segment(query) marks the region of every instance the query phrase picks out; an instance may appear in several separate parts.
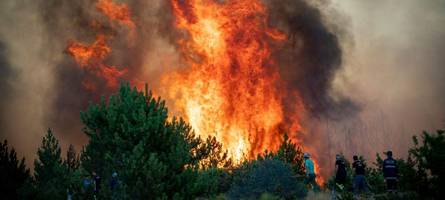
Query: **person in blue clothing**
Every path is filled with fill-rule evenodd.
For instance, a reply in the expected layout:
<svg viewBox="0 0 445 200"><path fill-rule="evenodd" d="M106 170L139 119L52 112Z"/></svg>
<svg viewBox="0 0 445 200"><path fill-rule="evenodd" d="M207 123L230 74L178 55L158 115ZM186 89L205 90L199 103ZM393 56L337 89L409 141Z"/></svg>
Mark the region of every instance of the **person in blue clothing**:
<svg viewBox="0 0 445 200"><path fill-rule="evenodd" d="M112 175L110 182L110 187L111 191L114 191L118 186L118 176L117 172L113 172Z"/></svg>
<svg viewBox="0 0 445 200"><path fill-rule="evenodd" d="M304 159L306 176L305 179L305 184L312 186L313 190L317 192L318 190L319 192L319 187L315 179L316 179L316 175L314 169L314 164L312 160L310 158L310 154L308 153L304 153Z"/></svg>
<svg viewBox="0 0 445 200"><path fill-rule="evenodd" d="M114 171L111 176L111 178L109 182L109 184L111 192L111 198L112 200L117 199L121 199L118 192L119 183L118 174L116 171Z"/></svg>
<svg viewBox="0 0 445 200"><path fill-rule="evenodd" d="M92 181L89 177L88 175L84 175L84 176L82 180L82 185L83 185L82 189L82 193L84 194L88 194L90 192L92 185Z"/></svg>
<svg viewBox="0 0 445 200"><path fill-rule="evenodd" d="M387 151L386 154L387 158L383 161L383 167L382 165L383 171L383 175L384 175L387 187L387 191L390 192L395 192L397 188L398 175L396 159L395 161L392 156L392 151Z"/></svg>
<svg viewBox="0 0 445 200"><path fill-rule="evenodd" d="M101 177L94 171L92 172L92 176L93 180L92 178L94 184L93 187L94 185L93 191L94 199L96 199L99 193L101 185Z"/></svg>

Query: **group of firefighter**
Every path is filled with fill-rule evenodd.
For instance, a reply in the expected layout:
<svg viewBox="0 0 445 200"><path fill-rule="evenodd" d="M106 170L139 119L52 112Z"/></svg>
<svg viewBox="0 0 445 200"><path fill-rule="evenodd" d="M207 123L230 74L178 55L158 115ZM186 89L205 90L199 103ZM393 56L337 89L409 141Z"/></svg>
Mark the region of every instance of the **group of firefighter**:
<svg viewBox="0 0 445 200"><path fill-rule="evenodd" d="M91 175L85 175L82 179L82 184L81 193L84 195L88 196L92 195L92 199L97 199L98 194L100 189L101 189L101 182L102 178L95 172L93 171ZM118 175L116 171L111 174L111 178L109 182L109 188L112 194L114 193L118 186ZM68 188L67 191L67 200L72 200L74 195L74 193L72 188ZM111 199L115 199L113 196Z"/></svg>
<svg viewBox="0 0 445 200"><path fill-rule="evenodd" d="M353 155L353 161L352 166L354 175L352 181L353 191L355 196L362 192L369 193L369 186L366 180L365 173L366 167L362 160L356 155ZM397 186L397 178L398 176L396 160L393 158L392 151L385 152L387 158L383 161L382 170L383 175L385 179L387 191L391 193L396 192ZM335 178L334 195L335 193L335 187L342 189L346 183L347 179L347 175L346 164L344 159L341 155L336 155L335 168ZM305 184L311 186L315 192L319 191L319 187L316 181L316 175L314 169L314 164L310 157L310 153L304 153L304 163L306 174L305 180Z"/></svg>
<svg viewBox="0 0 445 200"><path fill-rule="evenodd" d="M369 186L366 180L365 175L366 167L362 160L359 159L357 155L354 154L352 166L354 173L352 183L354 195L357 195L362 192L369 192ZM397 187L397 175L398 177L396 160L394 160L391 151L387 151L386 154L387 158L383 162L382 170L388 192L395 192ZM316 175L313 161L311 159L309 153L304 153L304 163L306 175L304 183L312 188L314 192L318 192L320 189L316 181ZM346 163L342 156L336 154L335 169L335 180L334 195L336 187L343 189L347 179ZM100 188L100 184L101 180L100 176L93 172L91 177L85 176L82 181L83 186L82 189L83 193L89 193L88 190L92 190L94 200ZM109 185L112 192L116 189L118 183L117 178L117 172L113 172L111 176L112 177ZM67 200L71 200L73 195L71 190L67 190L68 194Z"/></svg>

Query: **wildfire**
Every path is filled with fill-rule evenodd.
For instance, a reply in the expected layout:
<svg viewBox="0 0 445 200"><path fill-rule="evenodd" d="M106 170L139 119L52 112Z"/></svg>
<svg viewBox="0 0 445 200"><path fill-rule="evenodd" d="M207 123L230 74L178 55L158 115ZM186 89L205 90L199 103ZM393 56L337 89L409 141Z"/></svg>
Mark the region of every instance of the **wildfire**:
<svg viewBox="0 0 445 200"><path fill-rule="evenodd" d="M271 54L271 44L286 40L286 35L268 26L267 10L260 0L221 1L195 0L186 1L172 0L173 12L176 18L175 26L185 32L178 42L188 69L165 75L164 82L166 86L173 86L168 89L171 97L175 98L176 108L185 115L197 134L203 136L214 135L228 150L234 159L239 161L244 157L251 158L267 149L275 150L281 141L280 129L285 127L282 101L285 94L280 88L282 85L278 71ZM300 128L298 121L294 121L289 127Z"/></svg>
<svg viewBox="0 0 445 200"><path fill-rule="evenodd" d="M174 25L181 33L176 42L185 64L177 70L163 75L160 86L164 90L162 94L175 104L170 106L190 123L197 135L202 137L215 136L223 145L235 161L240 161L244 158L252 158L266 150L275 151L282 141L282 132L287 131L293 133L301 130L300 120L304 107L301 101L285 108L284 99L290 95L298 97L298 92L293 90L291 95L283 89L286 83L282 81L272 54L274 46L279 46L288 39L283 32L269 26L267 10L261 0L220 1L214 0L171 0L172 10L175 18ZM94 41L90 44L73 41L69 42L66 52L71 55L81 68L105 80L110 89L116 87L119 79L128 72L103 63L111 52L110 43L115 35L99 30ZM110 0L98 0L95 8L107 18L113 28L113 22L130 29L129 35L133 36L136 25L131 18L131 12L127 5L114 3ZM93 90L97 85L92 80L84 80L82 84L88 89ZM100 29L101 23L93 20L94 28ZM299 140L291 136L295 143ZM129 80L133 82L141 82L136 80Z"/></svg>

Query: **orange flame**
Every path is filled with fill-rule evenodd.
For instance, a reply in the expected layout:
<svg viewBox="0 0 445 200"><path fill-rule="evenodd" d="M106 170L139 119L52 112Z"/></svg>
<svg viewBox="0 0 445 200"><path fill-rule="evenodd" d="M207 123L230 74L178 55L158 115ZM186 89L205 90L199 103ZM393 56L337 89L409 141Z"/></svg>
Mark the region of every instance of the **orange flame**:
<svg viewBox="0 0 445 200"><path fill-rule="evenodd" d="M127 73L127 69L119 70L117 67L105 64L104 61L111 52L111 49L108 43L113 38L109 33L98 33L94 42L89 45L74 41L70 41L66 49L67 53L72 56L79 66L84 69L105 80L108 88L116 88L119 83L119 79ZM133 31L129 34L133 36L133 32L135 25L131 18L130 10L126 4L118 4L114 3L110 0L99 0L96 4L96 9L107 17L110 21L116 21L123 25L127 26ZM97 88L91 80L83 80L82 85L88 90L94 90ZM102 27L101 23L97 21L92 21L92 27L99 29Z"/></svg>
<svg viewBox="0 0 445 200"><path fill-rule="evenodd" d="M96 5L97 10L107 16L110 20L111 21L116 21L122 24L127 26L132 29L134 29L135 25L131 18L131 15L130 10L126 4L122 3L120 4L112 2L112 0L98 0L97 4Z"/></svg>
<svg viewBox="0 0 445 200"><path fill-rule="evenodd" d="M80 66L81 67L86 67L100 63L102 60L106 58L111 51L111 48L107 45L106 40L106 36L102 34L96 35L96 39L91 45L87 45L73 41L70 41L67 48L67 52L71 55L72 55L75 60Z"/></svg>
<svg viewBox="0 0 445 200"><path fill-rule="evenodd" d="M266 9L260 0L245 0L221 2L204 0L192 0L188 1L172 0L173 12L176 18L175 27L186 32L178 42L186 64L189 68L176 73L166 74L163 80L166 86L171 85L168 89L170 96L175 99L176 108L186 117L198 135L203 136L214 135L228 149L229 153L235 160L240 161L243 157L251 158L267 149L272 150L276 149L281 141L279 133L283 127L284 118L282 101L285 94L280 88L281 84L278 70L271 55L271 44L285 40L286 35L268 26ZM299 128L299 122L295 121L287 127Z"/></svg>
<svg viewBox="0 0 445 200"><path fill-rule="evenodd" d="M127 71L126 69L122 70L117 69L116 67L107 65L103 63L104 60L108 55L111 51L111 48L107 45L106 40L106 36L101 34L97 34L95 42L90 45L85 44L73 41L69 42L66 52L73 57L80 67L93 73L97 76L102 78L106 80L107 87L112 88L116 88L119 83L118 79L124 75ZM90 81L84 81L83 84L86 89L95 90L96 86L95 88Z"/></svg>
<svg viewBox="0 0 445 200"><path fill-rule="evenodd" d="M314 164L314 171L317 176L316 177L316 181L318 185L323 186L325 182L324 178L321 176L320 171L321 170L319 165L316 161L315 159L313 160Z"/></svg>

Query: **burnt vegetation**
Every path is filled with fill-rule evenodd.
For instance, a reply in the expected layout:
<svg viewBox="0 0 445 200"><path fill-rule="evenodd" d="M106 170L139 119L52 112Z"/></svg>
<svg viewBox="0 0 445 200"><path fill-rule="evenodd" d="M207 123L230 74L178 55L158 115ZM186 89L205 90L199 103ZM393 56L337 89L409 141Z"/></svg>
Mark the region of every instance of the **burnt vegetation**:
<svg viewBox="0 0 445 200"><path fill-rule="evenodd" d="M71 145L64 157L59 143L52 131L48 130L38 150L32 176L23 159L18 159L15 151L5 140L0 146L0 176L2 181L1 192L6 199L62 199L70 197L74 199L91 199L95 197L99 199L193 199L197 198L222 199L301 199L306 197L308 190L303 182L304 172L303 149L292 142L285 133L281 147L275 152L265 152L254 160L247 160L239 164L234 164L220 143L213 138L201 138L195 135L190 126L180 118L170 117L164 102L159 98L154 98L147 88L143 93L126 85L122 85L118 93L113 95L107 101L103 98L98 104L90 104L87 110L81 113L81 118L84 125L83 131L89 137L89 141L78 154ZM398 159L399 179L399 194L395 195L385 194L384 179L381 172L382 160L378 154L374 164L369 164L366 175L375 199L440 199L443 192L439 189L444 188L445 150L445 140L444 131L440 130L433 134L425 132L419 137L413 137L414 146L410 149L408 160ZM352 171L349 163L345 158L348 174L346 187L337 190L339 199L352 199L351 187ZM336 188L333 180L327 180L325 190Z"/></svg>

